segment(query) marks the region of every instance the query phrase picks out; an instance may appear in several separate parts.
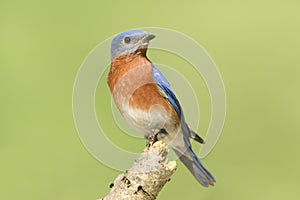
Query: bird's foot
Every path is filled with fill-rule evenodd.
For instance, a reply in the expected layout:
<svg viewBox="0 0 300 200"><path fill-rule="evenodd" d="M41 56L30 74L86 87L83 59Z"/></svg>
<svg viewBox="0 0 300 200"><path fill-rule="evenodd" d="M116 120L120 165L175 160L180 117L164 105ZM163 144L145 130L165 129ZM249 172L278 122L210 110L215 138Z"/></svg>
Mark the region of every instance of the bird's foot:
<svg viewBox="0 0 300 200"><path fill-rule="evenodd" d="M147 141L146 143L146 147L148 148L154 144L156 142L163 139L166 135L168 133L164 130L166 129L159 129L161 130L155 129L157 130L153 130L153 134L149 135L151 136L146 137Z"/></svg>

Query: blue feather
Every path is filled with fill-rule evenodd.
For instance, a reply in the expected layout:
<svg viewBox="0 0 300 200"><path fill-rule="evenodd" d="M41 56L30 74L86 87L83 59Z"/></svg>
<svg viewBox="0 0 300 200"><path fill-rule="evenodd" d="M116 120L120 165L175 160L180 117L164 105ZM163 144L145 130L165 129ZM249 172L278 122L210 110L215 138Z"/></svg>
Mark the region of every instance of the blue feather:
<svg viewBox="0 0 300 200"><path fill-rule="evenodd" d="M173 91L172 90L170 85L167 80L160 71L156 68L154 64L152 64L153 68L153 78L158 86L164 93L166 95L169 102L172 105L176 112L180 120L182 112L180 104Z"/></svg>
<svg viewBox="0 0 300 200"><path fill-rule="evenodd" d="M197 180L200 183L204 186L207 187L210 185L214 185L215 181L216 182L214 178L210 173L202 164L193 151L189 139L190 136L191 138L191 132L186 123L182 112L180 104L174 93L171 88L170 85L167 80L160 71L156 68L154 64L152 64L153 68L153 79L164 94L169 102L174 108L178 116L181 121L181 127L183 135L184 142L186 147L188 151L188 155L185 154L179 150L175 148L173 148L174 152L178 155L180 159L186 166L191 172Z"/></svg>

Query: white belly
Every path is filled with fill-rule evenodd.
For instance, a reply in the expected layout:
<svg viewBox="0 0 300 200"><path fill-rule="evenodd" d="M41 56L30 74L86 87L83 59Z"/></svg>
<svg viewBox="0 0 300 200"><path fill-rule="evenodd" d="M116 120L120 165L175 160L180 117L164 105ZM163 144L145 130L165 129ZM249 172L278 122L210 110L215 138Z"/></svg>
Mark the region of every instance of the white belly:
<svg viewBox="0 0 300 200"><path fill-rule="evenodd" d="M142 110L123 107L122 114L126 120L132 127L141 132L146 136L148 136L152 134L157 130L166 129L166 132L171 127L175 125L168 113L159 105L155 105L147 112Z"/></svg>

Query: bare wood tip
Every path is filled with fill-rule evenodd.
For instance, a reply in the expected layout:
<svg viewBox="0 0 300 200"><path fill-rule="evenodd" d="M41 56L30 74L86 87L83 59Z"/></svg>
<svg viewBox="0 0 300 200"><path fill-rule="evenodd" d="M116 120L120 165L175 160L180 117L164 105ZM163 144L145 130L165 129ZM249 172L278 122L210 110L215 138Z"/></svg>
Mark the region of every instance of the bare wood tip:
<svg viewBox="0 0 300 200"><path fill-rule="evenodd" d="M158 141L146 148L145 148L139 157L134 163L132 167L125 173L119 175L111 186L111 191L106 197L98 199L99 200L121 199L136 200L151 200L155 199L158 194L167 182L170 181L171 176L175 173L177 166L175 161L168 161L167 156L169 151L167 145L160 141Z"/></svg>

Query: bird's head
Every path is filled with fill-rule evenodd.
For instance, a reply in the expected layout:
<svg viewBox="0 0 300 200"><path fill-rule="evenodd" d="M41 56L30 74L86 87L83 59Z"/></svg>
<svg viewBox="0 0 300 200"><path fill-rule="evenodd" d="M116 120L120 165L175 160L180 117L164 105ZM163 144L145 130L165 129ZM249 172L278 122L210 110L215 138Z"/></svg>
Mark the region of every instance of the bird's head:
<svg viewBox="0 0 300 200"><path fill-rule="evenodd" d="M142 30L131 30L120 33L112 40L111 47L111 58L112 60L118 57L125 55L131 54L140 51L145 53L148 47L149 41L155 37L153 34L149 34L146 32Z"/></svg>

